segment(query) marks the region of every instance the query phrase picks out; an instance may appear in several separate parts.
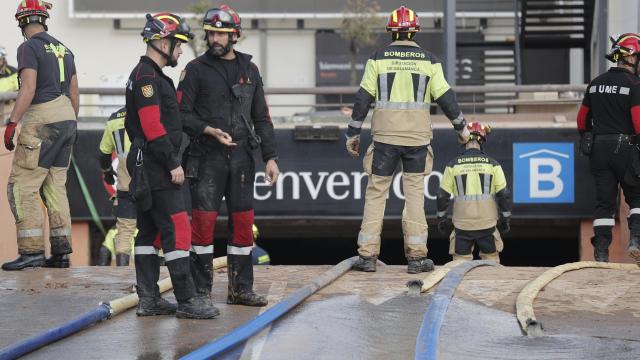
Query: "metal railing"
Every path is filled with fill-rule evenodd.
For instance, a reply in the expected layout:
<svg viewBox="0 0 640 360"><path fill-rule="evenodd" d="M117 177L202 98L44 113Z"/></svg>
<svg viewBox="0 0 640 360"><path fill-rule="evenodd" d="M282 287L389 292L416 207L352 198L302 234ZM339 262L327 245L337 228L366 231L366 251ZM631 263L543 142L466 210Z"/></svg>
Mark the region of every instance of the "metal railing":
<svg viewBox="0 0 640 360"><path fill-rule="evenodd" d="M515 112L517 106L543 107L579 105L587 85L513 85L509 84L501 85L493 84L491 85L476 85L454 86L453 90L457 93L460 106L466 111L470 110L482 112L509 113ZM301 113L300 109L304 109L308 112L313 112L329 109L338 109L352 106L353 96L357 91L359 87L347 86L338 86L334 87L276 88L265 88L265 94L269 96L271 108L294 108L290 117ZM118 99L103 99L102 96L115 97L123 97L125 93L125 88L80 88L81 100L81 116L105 116L104 110L114 111L124 104L124 98ZM17 92L0 93L0 104L6 104L16 98ZM533 93L556 93L543 98L529 97L522 95ZM11 107L3 106L4 111L0 111L4 117L8 116L6 109ZM317 96L314 100L309 101L309 95ZM283 102L282 97L287 97Z"/></svg>

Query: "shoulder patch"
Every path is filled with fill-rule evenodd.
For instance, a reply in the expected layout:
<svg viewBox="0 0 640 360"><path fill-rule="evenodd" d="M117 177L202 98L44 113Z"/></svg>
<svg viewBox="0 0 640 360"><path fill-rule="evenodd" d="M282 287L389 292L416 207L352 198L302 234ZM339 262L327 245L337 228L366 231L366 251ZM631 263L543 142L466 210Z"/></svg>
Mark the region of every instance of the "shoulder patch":
<svg viewBox="0 0 640 360"><path fill-rule="evenodd" d="M153 96L154 94L154 90L152 85L146 85L141 87L141 90L144 97L149 98Z"/></svg>

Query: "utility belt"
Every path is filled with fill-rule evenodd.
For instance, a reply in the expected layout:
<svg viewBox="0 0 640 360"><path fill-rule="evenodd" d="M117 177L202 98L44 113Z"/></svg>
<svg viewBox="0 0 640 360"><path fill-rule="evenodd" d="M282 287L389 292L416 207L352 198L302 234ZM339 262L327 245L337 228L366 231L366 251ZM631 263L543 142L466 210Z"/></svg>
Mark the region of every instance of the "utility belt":
<svg viewBox="0 0 640 360"><path fill-rule="evenodd" d="M635 145L638 143L638 139L636 135L620 134L594 134L594 140L597 141L617 142L624 145Z"/></svg>
<svg viewBox="0 0 640 360"><path fill-rule="evenodd" d="M593 144L596 142L603 142L616 143L616 148L614 153L618 153L622 146L635 146L637 147L640 141L639 137L637 135L621 134L594 134L591 132L585 132L582 136L580 143L580 150L583 155L590 156L592 152Z"/></svg>

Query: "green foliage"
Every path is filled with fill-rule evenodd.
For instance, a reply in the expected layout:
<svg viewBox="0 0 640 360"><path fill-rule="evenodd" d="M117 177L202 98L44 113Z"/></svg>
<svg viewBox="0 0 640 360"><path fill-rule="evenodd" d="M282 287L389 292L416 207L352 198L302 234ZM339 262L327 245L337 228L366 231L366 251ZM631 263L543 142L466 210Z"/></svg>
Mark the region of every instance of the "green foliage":
<svg viewBox="0 0 640 360"><path fill-rule="evenodd" d="M358 82L356 68L356 57L362 48L374 44L376 39L376 32L380 27L382 23L382 19L376 14L380 11L380 7L375 1L363 0L348 0L344 12L344 17L342 23L341 36L346 40L349 45L349 51L351 55L351 64L350 85L357 85Z"/></svg>

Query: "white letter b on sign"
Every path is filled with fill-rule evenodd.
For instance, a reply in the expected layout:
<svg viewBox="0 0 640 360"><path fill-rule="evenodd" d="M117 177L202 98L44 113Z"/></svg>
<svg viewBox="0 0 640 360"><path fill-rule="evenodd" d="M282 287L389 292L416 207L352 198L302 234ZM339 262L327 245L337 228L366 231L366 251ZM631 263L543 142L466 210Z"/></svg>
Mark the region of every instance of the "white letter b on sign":
<svg viewBox="0 0 640 360"><path fill-rule="evenodd" d="M561 164L558 160L551 158L530 158L530 198L554 198L559 196L563 193L564 184L559 175L560 175L562 169ZM540 184L544 182L553 184L552 189L541 189ZM540 171L543 166L551 167L551 172L547 172L541 173Z"/></svg>

